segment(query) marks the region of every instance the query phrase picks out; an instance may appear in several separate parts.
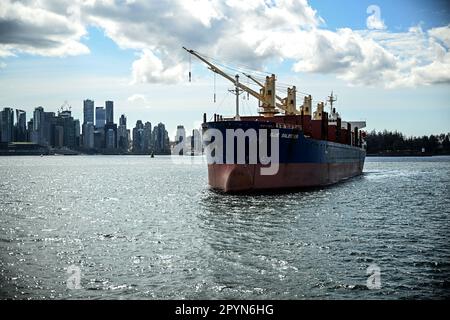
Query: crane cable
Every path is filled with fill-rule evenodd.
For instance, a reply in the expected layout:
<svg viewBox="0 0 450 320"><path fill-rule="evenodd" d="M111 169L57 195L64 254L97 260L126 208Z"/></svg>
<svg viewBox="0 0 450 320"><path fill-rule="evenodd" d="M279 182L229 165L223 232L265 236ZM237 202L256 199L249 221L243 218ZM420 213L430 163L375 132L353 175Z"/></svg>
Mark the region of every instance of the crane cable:
<svg viewBox="0 0 450 320"><path fill-rule="evenodd" d="M239 69L231 67L224 63L225 62L230 62L226 60L223 60L224 62L221 61L212 57L210 57L197 51L193 51L204 58L208 59L216 63L217 64L221 65L226 68L233 69L231 70L239 71ZM241 68L241 70L245 70L252 71L256 73L267 75L270 75L270 73L253 69L250 67L246 65L242 64L238 64L234 63L236 66Z"/></svg>
<svg viewBox="0 0 450 320"><path fill-rule="evenodd" d="M216 74L214 71L214 103L216 103Z"/></svg>
<svg viewBox="0 0 450 320"><path fill-rule="evenodd" d="M191 82L191 73L192 75L191 70L191 54L189 54L189 82Z"/></svg>
<svg viewBox="0 0 450 320"><path fill-rule="evenodd" d="M238 72L245 75L245 72L251 71L253 74L252 76L256 79L262 81L265 79L264 75L268 75L271 73L256 70L252 69L248 66L241 64L236 64L237 68L232 66L228 65L221 61L195 51L198 54L212 61L226 69ZM277 82L278 91L281 89L286 89L290 87L290 85L282 82ZM192 80L192 74L191 70L192 66L191 58L191 54L189 54L189 82L193 81ZM216 103L216 74L214 71L214 103ZM302 92L297 90L296 94L304 96L309 96L309 93ZM249 87L250 84L247 76L247 86ZM249 92L247 92L247 101L249 98ZM224 102L222 101L221 105Z"/></svg>

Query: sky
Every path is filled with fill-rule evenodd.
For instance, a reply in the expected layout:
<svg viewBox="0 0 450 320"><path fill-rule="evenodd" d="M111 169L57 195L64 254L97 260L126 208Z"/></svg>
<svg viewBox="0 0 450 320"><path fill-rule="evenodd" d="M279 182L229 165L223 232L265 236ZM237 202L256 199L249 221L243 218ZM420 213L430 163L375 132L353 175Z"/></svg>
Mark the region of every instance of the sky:
<svg viewBox="0 0 450 320"><path fill-rule="evenodd" d="M48 111L55 111L67 101L75 117L81 119L83 99L93 99L96 106L103 106L106 100L114 100L116 122L122 113L127 116L129 129L139 120L165 123L172 140L177 126L182 123L188 131L199 126L205 111L210 119L213 114L234 115L235 99L231 93L232 83L211 73L202 63L186 53L182 45L195 50L226 64L276 74L281 96L285 95L286 85L297 85L299 105L305 94L312 94L314 104L325 100L332 90L337 96L336 108L344 120L366 120L368 130L398 130L409 136L416 136L450 132L450 4L444 0L404 0L390 1L340 0L265 0L175 0L170 1L110 0L60 0L20 1L0 0L0 108L9 107L25 109L29 119L35 107L42 106ZM241 114L256 114L257 100L241 95ZM188 72L192 71L192 83L188 79ZM247 85L249 80L241 79Z"/></svg>

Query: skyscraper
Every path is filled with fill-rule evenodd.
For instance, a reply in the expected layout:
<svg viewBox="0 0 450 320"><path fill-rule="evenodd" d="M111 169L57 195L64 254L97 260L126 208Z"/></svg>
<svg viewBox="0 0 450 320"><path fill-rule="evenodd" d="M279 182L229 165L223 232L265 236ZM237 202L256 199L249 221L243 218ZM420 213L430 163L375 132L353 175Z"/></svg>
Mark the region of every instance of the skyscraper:
<svg viewBox="0 0 450 320"><path fill-rule="evenodd" d="M182 144L178 147L180 147L179 155L183 155L185 147L188 147L186 146L182 145L186 143L186 133L185 129L183 125L178 125L176 134L175 141L178 144Z"/></svg>
<svg viewBox="0 0 450 320"><path fill-rule="evenodd" d="M181 143L186 137L186 133L185 129L183 125L179 125L178 124L177 129L175 140L177 143Z"/></svg>
<svg viewBox="0 0 450 320"><path fill-rule="evenodd" d="M114 121L113 101L107 101L105 102L106 112L106 123L113 123Z"/></svg>
<svg viewBox="0 0 450 320"><path fill-rule="evenodd" d="M138 153L142 153L144 150L144 143L143 145L144 137L144 126L141 120L137 120L135 128L133 128L133 152Z"/></svg>
<svg viewBox="0 0 450 320"><path fill-rule="evenodd" d="M105 130L105 145L107 149L112 149L116 148L116 130L115 132L114 128L107 128L109 129Z"/></svg>
<svg viewBox="0 0 450 320"><path fill-rule="evenodd" d="M3 111L0 111L0 142L11 142L13 141L14 133L14 113L12 108L4 108Z"/></svg>
<svg viewBox="0 0 450 320"><path fill-rule="evenodd" d="M119 119L119 125L122 126L122 125L126 127L127 123L127 119L125 115L123 113Z"/></svg>
<svg viewBox="0 0 450 320"><path fill-rule="evenodd" d="M55 119L54 134L54 146L63 147L75 148L77 146L76 135L76 125L70 110L63 110L65 111L60 111Z"/></svg>
<svg viewBox="0 0 450 320"><path fill-rule="evenodd" d="M105 148L105 132L103 127L102 129L98 130L94 130L94 147L96 150L100 150Z"/></svg>
<svg viewBox="0 0 450 320"><path fill-rule="evenodd" d="M152 126L150 122L146 122L144 126L143 139L143 151L147 153L149 153L154 150L152 150Z"/></svg>
<svg viewBox="0 0 450 320"><path fill-rule="evenodd" d="M27 131L26 124L27 126L26 119L26 112L22 110L16 109L16 118L15 137L15 141L17 141L22 142L27 141Z"/></svg>
<svg viewBox="0 0 450 320"><path fill-rule="evenodd" d="M168 134L163 123L159 123L158 125L154 127L152 137L153 135L154 151L157 154L170 154L170 144Z"/></svg>
<svg viewBox="0 0 450 320"><path fill-rule="evenodd" d="M106 121L106 115L105 108L101 107L96 107L95 110L95 127L96 129L100 129L104 128Z"/></svg>
<svg viewBox="0 0 450 320"><path fill-rule="evenodd" d="M93 149L94 147L94 133L95 129L94 124L94 101L88 99L83 101L83 116L84 116L82 128L82 133L83 147L89 149Z"/></svg>
<svg viewBox="0 0 450 320"><path fill-rule="evenodd" d="M88 99L83 101L83 109L84 119L83 124L90 122L93 124L94 124L94 101Z"/></svg>
<svg viewBox="0 0 450 320"><path fill-rule="evenodd" d="M43 107L38 107L34 109L33 118L33 123L32 142L45 146L51 145L54 137L52 133L52 125L54 125L55 118L55 114L52 112L45 112Z"/></svg>
<svg viewBox="0 0 450 320"><path fill-rule="evenodd" d="M32 141L33 129L33 118L32 118L28 121L27 126L27 139L26 141L30 142Z"/></svg>
<svg viewBox="0 0 450 320"><path fill-rule="evenodd" d="M54 147L60 148L64 146L64 127L59 125L57 125L55 126L54 135Z"/></svg>
<svg viewBox="0 0 450 320"><path fill-rule="evenodd" d="M36 107L33 113L33 129L31 135L31 140L32 142L37 144L41 144L42 140L41 138L43 130L42 131L41 123L42 123L44 119L44 114L43 116L44 111L43 107Z"/></svg>
<svg viewBox="0 0 450 320"><path fill-rule="evenodd" d="M193 129L192 137L192 141L191 150L192 150L194 154L202 154L203 150L203 144L202 137L199 129Z"/></svg>
<svg viewBox="0 0 450 320"><path fill-rule="evenodd" d="M89 149L93 149L94 147L94 126L92 122L88 122L84 124L83 125L83 147Z"/></svg>
<svg viewBox="0 0 450 320"><path fill-rule="evenodd" d="M81 145L80 136L80 121L77 119L74 120L75 139L75 146L78 147Z"/></svg>
<svg viewBox="0 0 450 320"><path fill-rule="evenodd" d="M119 136L117 137L118 147L123 151L128 151L129 143L129 135L126 124L127 120L124 114L123 113L119 119L119 125L117 135Z"/></svg>
<svg viewBox="0 0 450 320"><path fill-rule="evenodd" d="M116 124L112 122L108 122L110 123L106 123L104 129L105 143L104 143L106 148L109 149L113 149L117 148L117 124Z"/></svg>

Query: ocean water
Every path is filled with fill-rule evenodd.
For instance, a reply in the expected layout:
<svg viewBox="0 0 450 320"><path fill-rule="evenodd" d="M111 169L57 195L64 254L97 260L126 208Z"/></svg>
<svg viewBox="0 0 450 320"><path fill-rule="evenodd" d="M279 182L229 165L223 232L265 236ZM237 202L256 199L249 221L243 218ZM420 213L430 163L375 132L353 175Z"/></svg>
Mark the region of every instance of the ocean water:
<svg viewBox="0 0 450 320"><path fill-rule="evenodd" d="M330 187L300 192L244 195L222 195L208 189L206 165L201 158L180 163L168 157L122 156L51 156L47 157L0 157L0 299L313 299L442 299L450 296L450 157L416 158L367 158L363 175Z"/></svg>

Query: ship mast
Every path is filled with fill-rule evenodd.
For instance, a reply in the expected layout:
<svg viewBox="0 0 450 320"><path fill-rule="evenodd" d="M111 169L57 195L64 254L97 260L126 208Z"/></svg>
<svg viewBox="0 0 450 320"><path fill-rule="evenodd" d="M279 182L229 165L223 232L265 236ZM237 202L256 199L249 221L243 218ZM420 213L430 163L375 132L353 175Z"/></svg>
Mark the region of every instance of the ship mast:
<svg viewBox="0 0 450 320"><path fill-rule="evenodd" d="M327 102L331 103L330 104L331 113L333 113L333 103L337 101L337 96L336 98L333 94L333 91L332 91L330 96L328 96L328 98Z"/></svg>
<svg viewBox="0 0 450 320"><path fill-rule="evenodd" d="M243 94L243 90L239 88L239 75L236 75L235 78L235 89L233 89L228 90L236 95L236 111L235 120L238 121L240 120L239 109L239 96L242 92Z"/></svg>
<svg viewBox="0 0 450 320"><path fill-rule="evenodd" d="M235 84L236 104L236 118L239 118L239 103L238 98L239 94L239 89L250 94L260 102L260 109L259 113L266 117L272 117L280 112L278 110L282 110L287 114L300 114L300 112L295 109L295 86L292 88L288 88L288 97L282 99L276 95L276 77L273 73L271 76L266 76L265 84L258 82L256 83L261 86L259 93L239 81L239 77L237 74L234 78L222 70L197 52L193 50L183 47L187 52L196 57L207 65L210 70L220 75L234 84ZM277 98L281 102L276 102ZM255 79L251 78L253 81L257 81Z"/></svg>

